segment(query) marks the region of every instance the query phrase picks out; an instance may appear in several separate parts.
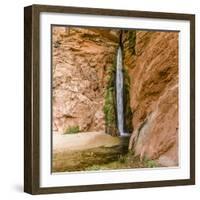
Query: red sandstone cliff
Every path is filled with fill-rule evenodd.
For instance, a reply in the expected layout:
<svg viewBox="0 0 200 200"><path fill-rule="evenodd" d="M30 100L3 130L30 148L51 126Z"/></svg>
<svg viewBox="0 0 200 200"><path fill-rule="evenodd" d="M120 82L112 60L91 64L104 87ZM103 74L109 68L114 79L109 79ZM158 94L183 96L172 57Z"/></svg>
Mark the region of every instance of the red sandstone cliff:
<svg viewBox="0 0 200 200"><path fill-rule="evenodd" d="M129 147L134 150L136 154L142 158L146 157L148 159L156 159L161 165L168 166L173 166L178 164L178 33L172 32L155 32L137 31L135 43L135 56L125 47L125 66L128 68L131 81L131 106L133 113L133 124L134 130L131 137Z"/></svg>
<svg viewBox="0 0 200 200"><path fill-rule="evenodd" d="M122 40L123 45L124 67L126 69L130 79L130 104L133 115L132 119L133 131L130 139L129 148L142 158L153 159L157 160L161 165L168 166L173 166L178 165L178 33L174 32L123 31ZM107 72L109 68L113 68L113 64L116 58L116 50L119 44L119 30L75 28L53 27L53 45L52 43L53 60L53 130L62 133L70 127L74 127L78 126L80 131L94 131L105 130L105 118L103 110L105 102L105 96L108 76ZM112 116L107 116L112 120Z"/></svg>
<svg viewBox="0 0 200 200"><path fill-rule="evenodd" d="M105 89L106 85L106 72L113 64L118 43L118 31L100 29L72 28L53 26L53 42L52 46L53 58L53 130L63 133L71 127L78 127L79 131L97 131L105 129L105 123L103 110Z"/></svg>

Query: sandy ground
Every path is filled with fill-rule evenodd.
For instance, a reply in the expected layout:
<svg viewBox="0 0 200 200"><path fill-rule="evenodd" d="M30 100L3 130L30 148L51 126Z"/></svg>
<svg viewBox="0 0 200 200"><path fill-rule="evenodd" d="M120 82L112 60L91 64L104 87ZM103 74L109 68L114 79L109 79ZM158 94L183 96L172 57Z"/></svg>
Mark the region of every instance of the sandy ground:
<svg viewBox="0 0 200 200"><path fill-rule="evenodd" d="M84 150L93 148L102 147L111 147L119 144L120 142L119 138L117 137L113 137L103 132L79 132L81 133L71 134L62 134L54 133L53 136L53 153L63 152L70 151Z"/></svg>
<svg viewBox="0 0 200 200"><path fill-rule="evenodd" d="M155 165L151 161L150 163L141 161L139 157L135 157L131 152L128 152L128 144L129 138L113 137L102 132L82 132L84 133L68 134L63 134L53 133L53 161L52 170L54 173L61 172L84 171L88 171L116 169L125 169L151 167Z"/></svg>

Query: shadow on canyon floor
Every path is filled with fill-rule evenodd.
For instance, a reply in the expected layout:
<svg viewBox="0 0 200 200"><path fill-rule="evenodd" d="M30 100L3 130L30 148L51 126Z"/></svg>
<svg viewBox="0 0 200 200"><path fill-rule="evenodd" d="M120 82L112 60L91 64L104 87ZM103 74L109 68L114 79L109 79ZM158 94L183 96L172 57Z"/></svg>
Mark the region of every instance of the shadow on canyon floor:
<svg viewBox="0 0 200 200"><path fill-rule="evenodd" d="M55 142L53 146L53 159L52 172L62 172L83 171L110 170L121 169L142 168L148 168L157 167L155 161L151 160L140 160L139 157L135 156L133 152L128 152L128 147L129 137L113 137L102 132L96 132L92 133L80 133L72 135L60 135L54 134ZM76 139L76 143L72 147L72 140ZM79 140L81 143L77 143L77 137Z"/></svg>

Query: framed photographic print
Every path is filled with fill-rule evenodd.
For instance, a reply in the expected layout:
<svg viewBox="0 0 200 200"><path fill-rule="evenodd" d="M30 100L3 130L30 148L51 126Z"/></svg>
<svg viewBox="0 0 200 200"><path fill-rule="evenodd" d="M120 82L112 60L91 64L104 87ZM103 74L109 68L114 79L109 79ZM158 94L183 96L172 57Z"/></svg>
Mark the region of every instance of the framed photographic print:
<svg viewBox="0 0 200 200"><path fill-rule="evenodd" d="M191 14L185 14L101 9L40 5L33 5L25 8L24 13L24 74L25 78L24 87L25 94L24 109L24 191L33 194L71 192L167 186L184 185L190 185L195 183L195 16Z"/></svg>

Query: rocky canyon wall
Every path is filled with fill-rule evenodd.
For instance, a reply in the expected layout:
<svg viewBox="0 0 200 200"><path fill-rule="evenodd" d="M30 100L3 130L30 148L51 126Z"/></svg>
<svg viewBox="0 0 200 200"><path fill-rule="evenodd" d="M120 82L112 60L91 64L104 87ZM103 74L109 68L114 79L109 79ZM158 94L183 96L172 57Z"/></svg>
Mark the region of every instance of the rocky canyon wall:
<svg viewBox="0 0 200 200"><path fill-rule="evenodd" d="M178 32L162 32L132 31L126 31L123 36L124 42L124 64L128 71L130 78L130 90L131 108L133 113L133 117L132 121L134 129L130 141L129 148L142 158L153 159L157 160L158 163L165 166L174 166L178 165L178 86Z"/></svg>
<svg viewBox="0 0 200 200"><path fill-rule="evenodd" d="M53 73L52 78L53 82L52 89L53 119L53 130L57 132L64 133L69 129L74 128L79 131L94 131L105 130L104 111L103 113L105 90L106 90L108 69L112 68L116 57L116 51L119 41L119 31L117 30L102 29L65 27L53 26L52 29L52 67Z"/></svg>
<svg viewBox="0 0 200 200"><path fill-rule="evenodd" d="M84 28L65 27L53 26L52 31L52 80L53 130L57 132L64 133L69 129L75 127L81 132L88 131L105 131L112 135L117 135L116 120L115 77L117 49L120 43L120 33L123 56L124 90L124 101L125 131L132 132L129 144L129 148L142 158L153 159L163 166L173 166L178 165L178 58L178 32L172 32L141 31L127 30L120 31L116 29Z"/></svg>

